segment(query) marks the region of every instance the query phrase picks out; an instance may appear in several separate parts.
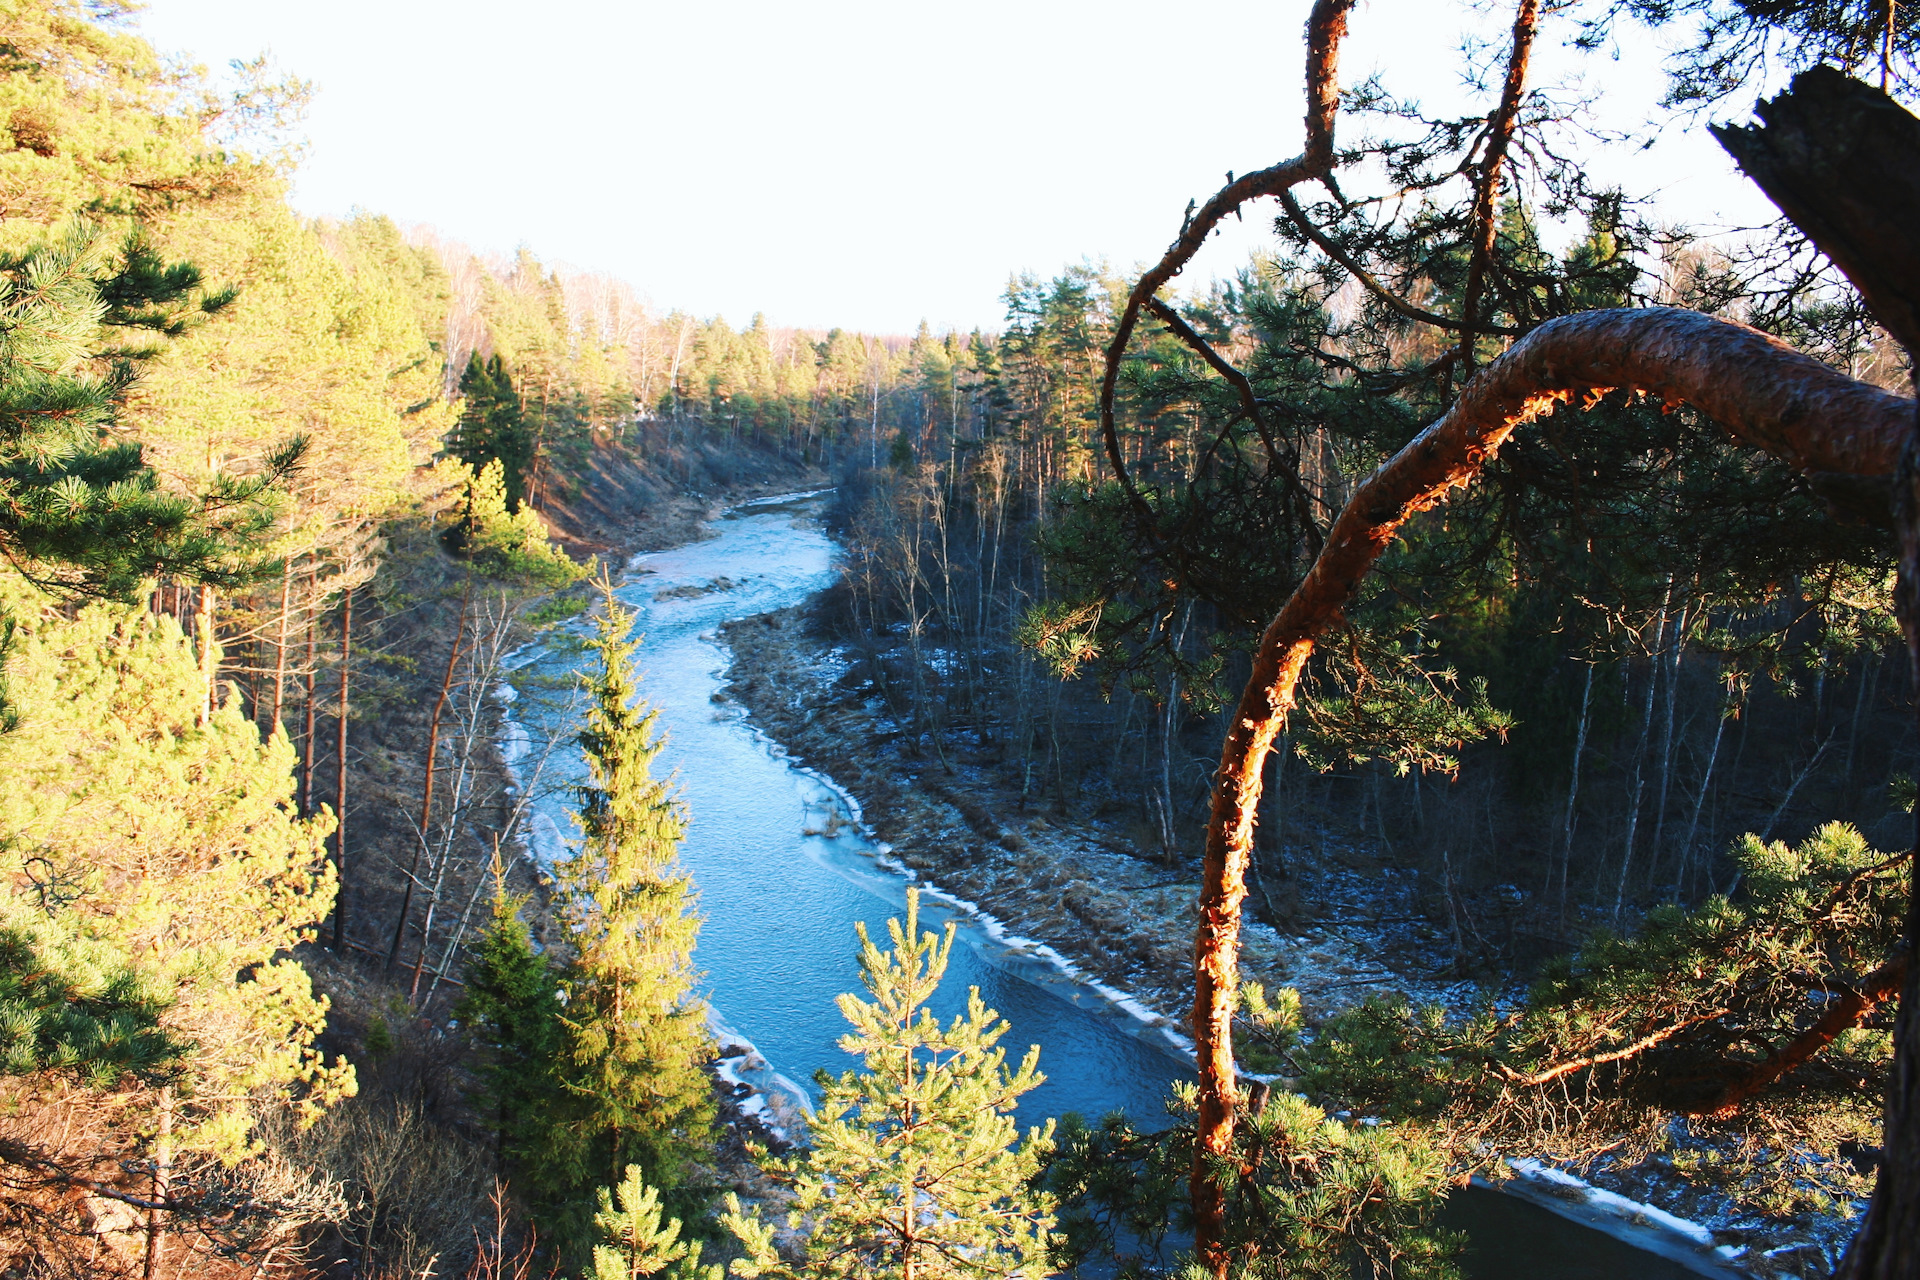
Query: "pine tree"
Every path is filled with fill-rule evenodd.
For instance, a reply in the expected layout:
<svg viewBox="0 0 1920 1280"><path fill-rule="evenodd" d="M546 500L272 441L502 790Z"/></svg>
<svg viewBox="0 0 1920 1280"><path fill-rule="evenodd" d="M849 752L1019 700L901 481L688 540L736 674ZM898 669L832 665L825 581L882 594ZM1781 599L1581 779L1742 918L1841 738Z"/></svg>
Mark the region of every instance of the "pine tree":
<svg viewBox="0 0 1920 1280"><path fill-rule="evenodd" d="M639 1166L628 1165L620 1185L611 1192L603 1186L598 1192L599 1209L593 1222L602 1242L593 1246L591 1280L637 1280L663 1274L675 1280L720 1280L723 1273L719 1266L701 1266L702 1244L697 1240L681 1240L681 1220L672 1217L662 1223L663 1213L657 1192L645 1183Z"/></svg>
<svg viewBox="0 0 1920 1280"><path fill-rule="evenodd" d="M271 519L269 488L298 461L303 445L264 449L269 461L260 476L214 480L198 501L165 491L137 444L109 438L135 378L132 361L155 354L151 344L125 341L102 355L103 329L123 335L133 329L153 340L183 333L195 319L225 306L231 294L202 294L194 267L165 264L139 239L118 246L93 225L77 219L58 234L19 252L0 253L0 549L11 564L41 586L128 599L150 575L175 575L224 586L247 580L247 570L226 564L230 551L263 531Z"/></svg>
<svg viewBox="0 0 1920 1280"><path fill-rule="evenodd" d="M944 938L917 931L918 890L909 889L906 921L889 920L893 949L882 953L860 924L862 980L873 1000L843 993L836 1002L854 1029L839 1044L865 1060L865 1072L817 1077L823 1099L811 1127L812 1151L773 1164L792 1184L796 1196L790 1227L812 1220L804 1264L789 1268L772 1249L772 1227L731 1198L724 1223L742 1240L749 1257L733 1265L740 1276L792 1278L899 1276L904 1280L1045 1274L1052 1205L1030 1186L1052 1141L1052 1121L1014 1146L1019 1131L1010 1116L1019 1097L1040 1084L1037 1046L1030 1048L1017 1071L1009 1072L999 1041L1010 1027L971 990L967 1012L943 1029L927 1006L946 971L955 931L950 921Z"/></svg>
<svg viewBox="0 0 1920 1280"><path fill-rule="evenodd" d="M171 1089L172 1143L176 1151L233 1160L248 1151L258 1119L279 1101L308 1119L355 1088L351 1065L323 1062L317 1043L329 1005L291 954L331 911L336 885L324 851L332 818L300 819L292 806L293 747L280 732L265 741L233 699L202 720L205 694L197 655L174 621L133 606L93 603L71 614L11 574L0 576L0 610L16 621L6 681L18 726L0 736L0 1002L9 1071L64 1066L97 1078L118 1064L139 1077L164 1066ZM35 1021L35 1005L55 1015Z"/></svg>
<svg viewBox="0 0 1920 1280"><path fill-rule="evenodd" d="M600 658L596 671L582 679L592 700L581 739L591 778L578 790L583 840L556 868L563 932L578 953L563 975L565 1044L556 1067L563 1088L533 1170L552 1232L569 1243L582 1240L593 1189L633 1164L677 1206L698 1209L698 1197L680 1183L710 1144L715 1101L704 1067L713 1055L702 1003L694 996L692 954L699 929L691 880L676 861L686 819L667 782L651 776L651 763L663 746L654 729L658 713L636 704L631 615L602 583L605 596L597 637L588 645Z"/></svg>

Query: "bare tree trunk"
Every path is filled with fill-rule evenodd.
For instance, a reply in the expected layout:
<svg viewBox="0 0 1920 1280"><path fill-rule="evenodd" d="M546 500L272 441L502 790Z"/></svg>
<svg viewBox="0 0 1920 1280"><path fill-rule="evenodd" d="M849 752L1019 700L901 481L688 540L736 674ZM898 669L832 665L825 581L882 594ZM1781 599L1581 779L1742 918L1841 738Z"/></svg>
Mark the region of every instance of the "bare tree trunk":
<svg viewBox="0 0 1920 1280"><path fill-rule="evenodd" d="M349 586L343 590L341 652L339 678L336 745L336 868L338 883L333 935L333 948L336 953L345 953L349 893L348 861L346 848L347 825L347 757L353 588Z"/></svg>
<svg viewBox="0 0 1920 1280"><path fill-rule="evenodd" d="M1709 791L1727 720L1733 708L1723 707L1718 714L1715 731L1707 762L1699 783L1685 841L1681 850L1681 865L1679 873L1680 890L1683 895L1687 890L1700 820L1704 804Z"/></svg>
<svg viewBox="0 0 1920 1280"><path fill-rule="evenodd" d="M454 636L442 683L430 721L426 753L421 814L418 825L417 838L404 885L403 896L385 966L390 971L396 963L410 914L422 850L430 848L436 758L442 720L461 653L472 579L470 570L463 588Z"/></svg>
<svg viewBox="0 0 1920 1280"><path fill-rule="evenodd" d="M143 1280L158 1280L162 1273L165 1251L164 1216L166 1211L158 1206L169 1199L173 1156L172 1130L174 1099L172 1087L163 1087L159 1092L159 1111L151 1177L151 1199L154 1203L147 1211L143 1272Z"/></svg>
<svg viewBox="0 0 1920 1280"><path fill-rule="evenodd" d="M1586 666L1582 700L1570 777L1567 804L1563 821L1563 836L1560 863L1559 907L1561 922L1564 927L1568 902L1568 888L1572 847L1575 830L1581 770L1591 719L1591 698L1596 664L1589 662Z"/></svg>
<svg viewBox="0 0 1920 1280"><path fill-rule="evenodd" d="M202 698L197 714L197 725L203 729L209 724L216 702L215 689L218 673L218 661L215 629L215 590L211 586L203 585L198 588L196 611L196 635L202 691Z"/></svg>
<svg viewBox="0 0 1920 1280"><path fill-rule="evenodd" d="M1820 742L1811 758L1794 777L1778 804L1769 817L1760 834L1760 839L1764 841L1770 838L1776 826L1787 810L1800 787L1816 768L1833 741L1834 734L1830 732L1826 739Z"/></svg>
<svg viewBox="0 0 1920 1280"><path fill-rule="evenodd" d="M1669 646L1670 656L1665 665L1665 700L1657 795L1655 803L1655 823L1648 867L1647 883L1649 888L1657 878L1664 851L1664 836L1671 785L1674 730L1679 678L1690 608L1684 602L1672 631Z"/></svg>
<svg viewBox="0 0 1920 1280"><path fill-rule="evenodd" d="M425 997L425 1002L430 1003L440 984L448 979L452 965L458 953L470 924L472 915L484 890L489 886L489 880L483 876L477 880L454 931L443 953ZM495 868L499 869L499 834L493 836L493 859ZM416 965L411 998L418 1000L419 967ZM425 943L423 939L423 956Z"/></svg>
<svg viewBox="0 0 1920 1280"><path fill-rule="evenodd" d="M476 626L462 701L455 713L459 727L449 799L449 811L437 855L429 858L427 872L432 878L427 892L421 942L413 968L409 992L409 1002L418 1001L420 984L430 949L434 922L463 825L463 818L475 799L480 756L486 744L487 701L497 679L512 616L504 606L488 627ZM510 830L517 824L529 797L534 793L537 775L522 786L507 825Z"/></svg>
<svg viewBox="0 0 1920 1280"><path fill-rule="evenodd" d="M287 644L292 572L292 564L290 559L283 567L276 637L276 657L269 732L280 729L282 722L285 688Z"/></svg>
<svg viewBox="0 0 1920 1280"><path fill-rule="evenodd" d="M313 813L312 794L316 740L316 681L317 677L316 626L319 603L317 562L310 562L306 611L305 665L303 678L304 706L303 743L300 794L300 812L308 817Z"/></svg>
<svg viewBox="0 0 1920 1280"><path fill-rule="evenodd" d="M1627 828L1622 855L1622 861L1612 911L1612 920L1617 925L1623 905L1624 893L1632 863L1643 795L1644 776L1643 771L1650 733L1656 691L1663 663L1665 632L1672 585L1671 575L1667 585L1668 599L1664 599L1657 620L1655 642L1651 654L1641 721L1634 753Z"/></svg>

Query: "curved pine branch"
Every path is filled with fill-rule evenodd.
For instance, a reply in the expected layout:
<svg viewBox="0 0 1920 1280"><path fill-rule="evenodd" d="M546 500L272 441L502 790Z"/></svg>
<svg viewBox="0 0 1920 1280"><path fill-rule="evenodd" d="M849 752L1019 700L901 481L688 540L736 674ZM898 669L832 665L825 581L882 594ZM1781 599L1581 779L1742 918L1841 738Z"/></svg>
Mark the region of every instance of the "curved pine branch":
<svg viewBox="0 0 1920 1280"><path fill-rule="evenodd" d="M1238 985L1238 934L1264 761L1294 704L1296 684L1319 636L1338 621L1363 580L1407 520L1472 482L1513 431L1576 396L1625 387L1700 410L1741 441L1811 476L1872 483L1891 478L1915 416L1914 402L1848 377L1756 330L1690 311L1659 308L1602 310L1555 319L1534 330L1469 381L1453 407L1365 480L1342 511L1313 566L1262 637L1215 776L1195 947L1196 983L1193 1025L1200 1076L1199 1151L1231 1152L1236 1094L1230 1028Z"/></svg>

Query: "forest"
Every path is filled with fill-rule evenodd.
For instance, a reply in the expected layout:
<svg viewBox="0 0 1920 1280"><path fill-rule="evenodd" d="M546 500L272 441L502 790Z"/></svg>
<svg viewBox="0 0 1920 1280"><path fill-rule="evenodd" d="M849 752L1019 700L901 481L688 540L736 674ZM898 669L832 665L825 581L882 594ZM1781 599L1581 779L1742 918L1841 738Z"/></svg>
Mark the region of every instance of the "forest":
<svg viewBox="0 0 1920 1280"><path fill-rule="evenodd" d="M1090 261L1008 280L997 330L871 334L659 311L634 282L493 253L375 214L312 220L288 202L309 86L249 63L224 80L177 64L132 32L130 0L13 0L0 15L0 823L0 1276L412 1277L1475 1276L1478 1242L1450 1225L1453 1193L1555 1172L1696 1224L1704 1258L1753 1276L1920 1277L1920 940L1913 900L1920 528L1912 353L1920 339L1920 17L1890 0L1498 0L1501 38L1467 59L1478 113L1444 117L1341 64L1350 25L1391 21L1392 3L1303 5L1304 126L1205 200L1164 192L1170 246L1129 271ZM730 504L816 492L837 551L831 586L793 609L728 622L725 704L846 789L913 881L887 930L846 931L863 990L838 995L846 1070L819 1073L804 1136L779 1133L724 1070L700 952L700 884L678 855L697 812L659 758L669 734L642 689L649 647L622 598L632 555L693 544ZM976 992L943 1021L957 932L921 912L958 894L1108 990L1161 1009L1192 1051L1160 1115L1019 1112L1050 1068ZM1714 236L1660 221L1651 194L1600 186L1584 164L1585 108L1537 70L1546 43L1598 59L1655 32L1678 49L1664 69L1671 128L1758 111L1713 136L1783 216L1769 226ZM1269 244L1229 277L1176 286L1227 217L1270 225ZM510 736L516 697L569 707L570 731L532 747ZM542 645L576 655L580 679L543 689L516 656ZM559 798L573 814L559 857L537 857L535 805ZM556 752L579 755L577 780L542 781Z"/></svg>

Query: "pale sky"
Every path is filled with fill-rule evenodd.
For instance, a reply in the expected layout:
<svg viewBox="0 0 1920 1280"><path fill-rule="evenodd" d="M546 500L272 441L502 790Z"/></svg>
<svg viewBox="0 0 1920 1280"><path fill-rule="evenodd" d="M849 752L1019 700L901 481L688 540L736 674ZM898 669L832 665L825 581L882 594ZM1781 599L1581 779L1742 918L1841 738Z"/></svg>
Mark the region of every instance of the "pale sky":
<svg viewBox="0 0 1920 1280"><path fill-rule="evenodd" d="M1135 0L977 0L963 7L896 0L560 0L542 5L464 0L151 0L136 29L160 49L213 67L261 54L318 86L293 202L308 215L341 215L356 207L426 224L486 252L526 245L544 260L620 276L655 303L744 324L758 310L774 324L904 333L917 326L999 328L1007 277L1099 258L1126 269L1159 256L1190 197L1204 200L1224 179L1299 152L1305 0L1218 0L1193 6ZM1479 15L1467 0L1361 0L1343 60L1344 83L1378 69L1397 90L1436 106L1456 100L1462 24L1504 26L1509 5ZM1774 217L1702 129L1672 126L1650 152L1594 153L1593 171L1637 191L1660 189L1664 216L1702 227ZM1587 91L1604 91L1604 122L1637 127L1660 92L1655 42L1638 33L1620 59L1588 59ZM1229 273L1270 236L1271 201L1207 248L1185 279ZM1546 75L1573 61L1549 48Z"/></svg>

